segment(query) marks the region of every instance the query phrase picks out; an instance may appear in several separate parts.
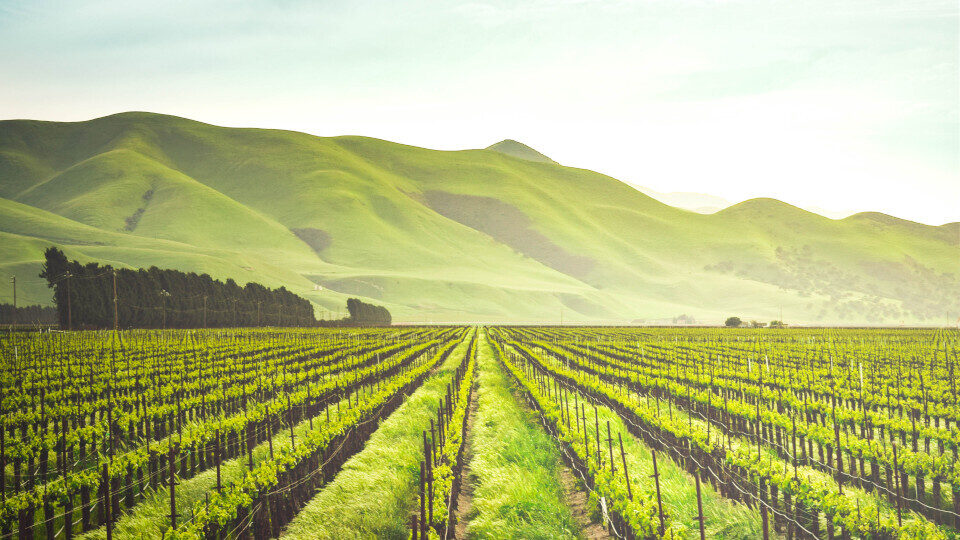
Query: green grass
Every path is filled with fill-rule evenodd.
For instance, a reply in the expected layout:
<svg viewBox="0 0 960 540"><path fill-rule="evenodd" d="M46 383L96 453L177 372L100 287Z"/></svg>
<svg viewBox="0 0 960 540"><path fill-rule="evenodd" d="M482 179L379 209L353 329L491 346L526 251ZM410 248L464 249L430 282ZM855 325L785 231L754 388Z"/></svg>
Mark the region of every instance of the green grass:
<svg viewBox="0 0 960 540"><path fill-rule="evenodd" d="M55 244L82 260L100 259L127 266L160 266L286 287L328 309L342 306L345 295L360 295L391 308L397 320L472 321L558 320L615 322L689 315L717 323L730 314L771 320L783 309L788 322L941 322L958 314L943 298L959 290L957 225L931 227L871 213L834 221L767 198L748 201L709 216L669 207L608 176L543 161L535 151L511 140L483 150L435 151L363 137L319 137L287 131L223 128L174 117L145 113L125 113L84 122L0 121L0 232L21 237L2 254L26 263L2 267L24 283L37 277L43 245ZM499 202L508 214L524 218L538 245L515 249L517 239L497 228L489 212L470 223L443 215L429 204L427 193L444 193L475 205L484 197ZM800 250L809 245L811 266L843 278L826 290L818 289L819 276L777 256L777 248ZM290 229L315 229L330 241L315 252ZM555 253L567 253L590 263L574 272L556 262ZM24 302L50 303L49 290L28 286ZM125 231L126 220L142 208L142 217L133 231ZM10 280L2 279L0 295L10 296ZM835 306L841 297L850 305L845 311Z"/></svg>
<svg viewBox="0 0 960 540"><path fill-rule="evenodd" d="M468 518L467 531L470 538L552 538L577 536L578 528L564 501L559 475L562 465L558 449L530 412L521 408L517 403L513 387L501 371L484 333L478 349L478 408L472 434L471 482L475 484L471 514Z"/></svg>
<svg viewBox="0 0 960 540"><path fill-rule="evenodd" d="M706 534L708 538L739 539L757 538L762 536L762 526L759 512L723 498L704 479L701 488ZM658 470L664 511L688 531L688 536L692 538L698 535L696 487L694 478L666 454L661 451L658 455ZM600 406L598 410L602 438L606 437L606 421L610 422L611 433L615 439L619 433L622 437L632 486L655 492L651 451L643 442L630 434L621 418L607 407ZM587 405L587 418L589 429L595 430L591 405ZM621 469L621 458L615 447L614 454L617 467ZM609 460L609 448L601 446L605 462Z"/></svg>
<svg viewBox="0 0 960 540"><path fill-rule="evenodd" d="M467 353L470 339L469 334L454 350L437 372L429 378L393 413L380 426L361 451L345 463L343 469L307 504L287 527L283 537L291 539L406 538L409 533L409 517L414 509L419 478L419 464L423 457L422 431L429 428L430 420L435 417L437 406L451 380L454 371Z"/></svg>

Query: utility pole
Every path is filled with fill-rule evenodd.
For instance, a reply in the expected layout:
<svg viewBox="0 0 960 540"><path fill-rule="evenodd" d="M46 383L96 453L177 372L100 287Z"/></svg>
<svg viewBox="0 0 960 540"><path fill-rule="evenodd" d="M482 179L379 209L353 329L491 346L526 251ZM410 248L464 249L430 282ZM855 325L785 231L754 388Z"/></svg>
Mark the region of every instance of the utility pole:
<svg viewBox="0 0 960 540"><path fill-rule="evenodd" d="M16 309L17 304L16 289L16 275L11 277L13 289L13 305L15 311Z"/></svg>
<svg viewBox="0 0 960 540"><path fill-rule="evenodd" d="M116 269L113 269L113 293L114 315L114 331L116 332L118 329L118 319L117 296L117 288L116 273Z"/></svg>
<svg viewBox="0 0 960 540"><path fill-rule="evenodd" d="M165 329L166 327L166 308L165 306L166 298L171 296L169 292L164 289L161 290L162 304L162 328Z"/></svg>
<svg viewBox="0 0 960 540"><path fill-rule="evenodd" d="M68 330L72 330L72 320L71 297L70 278L72 277L69 271L66 275L67 298L68 318Z"/></svg>
<svg viewBox="0 0 960 540"><path fill-rule="evenodd" d="M206 328L207 326L206 317L206 313L207 297L205 294L203 297L203 327Z"/></svg>

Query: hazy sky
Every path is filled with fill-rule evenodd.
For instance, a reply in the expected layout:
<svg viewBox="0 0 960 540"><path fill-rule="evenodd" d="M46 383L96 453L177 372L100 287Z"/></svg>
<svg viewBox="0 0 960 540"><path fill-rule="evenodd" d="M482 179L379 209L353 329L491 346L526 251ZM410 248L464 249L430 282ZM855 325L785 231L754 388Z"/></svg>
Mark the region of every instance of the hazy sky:
<svg viewBox="0 0 960 540"><path fill-rule="evenodd" d="M521 140L566 165L585 167L661 191L694 191L715 194L731 200L769 195L800 206L837 211L877 210L932 224L960 220L960 163L958 2L950 1L728 0L401 2L198 1L176 2L0 0L0 118L82 120L130 109L174 114L222 125L285 128L322 135L359 134L439 149L481 148L506 137Z"/></svg>

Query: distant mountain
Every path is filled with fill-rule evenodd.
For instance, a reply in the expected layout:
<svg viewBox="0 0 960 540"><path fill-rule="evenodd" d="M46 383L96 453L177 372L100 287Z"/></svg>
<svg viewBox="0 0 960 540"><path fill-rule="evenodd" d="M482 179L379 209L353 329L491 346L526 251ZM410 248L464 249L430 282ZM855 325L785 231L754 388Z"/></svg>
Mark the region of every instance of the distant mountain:
<svg viewBox="0 0 960 540"><path fill-rule="evenodd" d="M636 186L641 192L668 205L704 214L710 214L732 205L733 203L721 197L713 195L690 192L671 192L667 193L661 192L642 186Z"/></svg>
<svg viewBox="0 0 960 540"><path fill-rule="evenodd" d="M556 163L551 159L530 147L517 141L509 139L506 139L487 147L488 150L492 150L515 157L531 161L549 163Z"/></svg>
<svg viewBox="0 0 960 540"><path fill-rule="evenodd" d="M643 193L668 205L704 214L712 214L735 204L727 199L715 195L692 192L672 192L666 193L657 191L648 187L631 184ZM806 207L810 211L832 219L842 219L849 216L855 212L844 212L815 207Z"/></svg>
<svg viewBox="0 0 960 540"><path fill-rule="evenodd" d="M484 150L436 151L362 137L318 137L289 131L224 128L175 117L146 113L125 113L83 122L64 123L21 120L0 122L0 272L17 276L18 302L50 304L50 291L37 276L44 247L59 245L69 257L134 267L157 265L275 287L282 285L316 303L319 316L342 307L347 297L360 297L388 307L398 321L545 321L618 322L670 320L684 314L702 322L718 323L729 315L769 320L782 313L788 323L937 324L956 320L960 290L960 225L928 226L880 214L860 214L834 221L772 199L752 199L706 216L670 207L617 180L591 171L561 166L522 144L509 140ZM10 282L0 279L0 295L10 298Z"/></svg>

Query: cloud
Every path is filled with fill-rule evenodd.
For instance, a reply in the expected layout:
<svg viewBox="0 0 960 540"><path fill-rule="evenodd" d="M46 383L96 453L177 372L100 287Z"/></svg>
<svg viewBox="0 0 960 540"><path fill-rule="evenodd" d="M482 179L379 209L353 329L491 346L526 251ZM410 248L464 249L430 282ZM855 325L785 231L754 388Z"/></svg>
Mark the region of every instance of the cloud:
<svg viewBox="0 0 960 540"><path fill-rule="evenodd" d="M101 0L69 3L40 0L36 2L0 2L0 116L76 120L132 109L172 113L221 124L295 129L324 135L365 134L435 148L481 147L507 137L521 139L563 163L591 168L662 191L698 191L733 199L759 195L781 196L790 202L866 210L876 209L931 223L960 219L960 205L940 203L957 201L958 153L958 7L955 2L702 0L621 2L579 1L376 2L222 1L144 3Z"/></svg>

